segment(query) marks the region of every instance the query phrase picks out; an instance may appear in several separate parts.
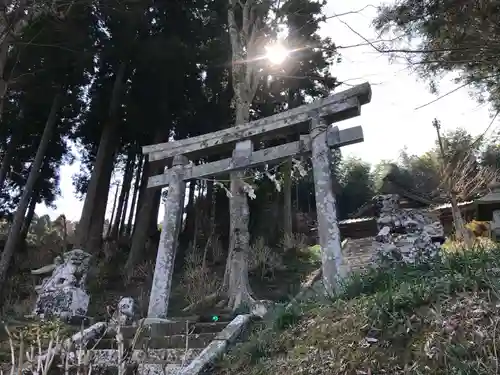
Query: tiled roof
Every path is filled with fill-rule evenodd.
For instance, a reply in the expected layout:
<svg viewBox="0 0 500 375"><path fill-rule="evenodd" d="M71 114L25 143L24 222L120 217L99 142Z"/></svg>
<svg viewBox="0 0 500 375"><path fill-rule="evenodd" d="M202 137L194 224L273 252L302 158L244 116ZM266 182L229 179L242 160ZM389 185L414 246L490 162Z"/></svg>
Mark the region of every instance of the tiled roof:
<svg viewBox="0 0 500 375"><path fill-rule="evenodd" d="M348 219L340 221L339 220L339 225L344 224L351 224L356 223L369 221L377 219L374 217L363 217L361 218Z"/></svg>
<svg viewBox="0 0 500 375"><path fill-rule="evenodd" d="M448 208L451 208L451 203L448 203L433 207L429 210L433 211L440 210ZM462 202L458 203L459 208L461 206L463 206L469 205L475 202L473 201L465 201L467 202Z"/></svg>

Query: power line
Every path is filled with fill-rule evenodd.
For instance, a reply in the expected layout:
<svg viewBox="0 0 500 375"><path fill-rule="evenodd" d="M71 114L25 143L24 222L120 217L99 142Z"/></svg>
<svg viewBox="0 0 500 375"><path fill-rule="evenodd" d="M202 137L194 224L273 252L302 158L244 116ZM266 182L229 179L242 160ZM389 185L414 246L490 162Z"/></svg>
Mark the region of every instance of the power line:
<svg viewBox="0 0 500 375"><path fill-rule="evenodd" d="M494 116L487 127L481 135L477 137L477 139L471 144L471 148L473 147L482 140L485 135L489 130L493 124L500 113L500 110L497 110Z"/></svg>
<svg viewBox="0 0 500 375"><path fill-rule="evenodd" d="M375 45L376 42L373 42L360 33L345 21L339 18L335 18L345 26L352 32L363 40L367 45L372 47L376 52L383 54L395 52L394 53L400 52L405 53L425 53L438 52L453 51L468 50L476 48L483 48L486 46L466 46L454 48L429 50L427 49L393 49L389 50L387 49L383 49ZM458 87L453 89L433 100L417 107L413 110L418 110L436 102L467 86L474 83L474 81L470 81L465 83ZM461 62L453 61L448 62L451 64L464 63L471 62L466 60ZM482 79L487 79L497 76L499 75L495 74ZM419 63L433 63L430 61L423 61ZM413 63L406 61L411 65L413 65ZM435 62L440 63L440 60Z"/></svg>
<svg viewBox="0 0 500 375"><path fill-rule="evenodd" d="M418 110L436 102L463 88L470 85L474 83L474 81L469 81L449 91L435 99L431 101L419 106L414 109ZM494 78L492 77L498 77L500 74L496 74L488 76L487 76L482 79Z"/></svg>

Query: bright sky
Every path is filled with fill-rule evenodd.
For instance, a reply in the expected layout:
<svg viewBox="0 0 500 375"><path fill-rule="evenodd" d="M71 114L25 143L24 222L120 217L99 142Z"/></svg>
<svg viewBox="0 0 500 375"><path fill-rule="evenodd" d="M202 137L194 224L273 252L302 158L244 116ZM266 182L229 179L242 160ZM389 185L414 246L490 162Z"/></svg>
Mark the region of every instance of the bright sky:
<svg viewBox="0 0 500 375"><path fill-rule="evenodd" d="M360 144L349 146L343 149L343 156L357 156L373 164L383 159L397 159L400 150L406 146L411 153L419 154L428 150L433 146L436 134L431 121L436 117L440 119L444 131L462 127L474 135L481 134L490 124L490 113L487 105L479 105L469 96L466 87L438 101L419 110L414 109L433 100L437 97L430 93L425 82L418 81L417 77L409 73L403 61L390 63L388 57L376 52L370 45L340 50L343 57L342 63L335 67L334 74L341 81L348 80L349 84L357 84L368 81L372 84L372 100L370 104L363 106L361 116L338 124L341 128L359 125L363 127L365 141ZM79 220L83 203L75 197L72 177L80 168L79 163L69 166L63 166L61 170L61 187L62 195L56 202L57 209L53 210L40 205L35 209L38 215L49 214L52 219L63 213L71 220ZM331 37L341 47L365 42L337 19L329 19L322 29L322 35ZM373 7L368 7L360 13L343 16L342 20L358 33L370 40L376 39L376 34L371 27L371 21L377 13ZM376 0L329 0L325 14L332 15L360 9L368 5L377 6L387 1ZM440 86L441 94L450 91L457 86L447 80L443 80ZM108 217L111 210L114 193L114 188L109 194ZM164 211L161 207L159 216L161 219Z"/></svg>

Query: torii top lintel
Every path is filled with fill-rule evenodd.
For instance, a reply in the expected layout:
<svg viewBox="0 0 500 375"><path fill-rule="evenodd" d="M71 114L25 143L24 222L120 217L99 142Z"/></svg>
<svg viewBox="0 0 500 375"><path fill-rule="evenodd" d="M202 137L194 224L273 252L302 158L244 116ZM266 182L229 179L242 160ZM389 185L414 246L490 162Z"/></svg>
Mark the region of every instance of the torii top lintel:
<svg viewBox="0 0 500 375"><path fill-rule="evenodd" d="M361 106L371 101L371 88L369 83L363 83L349 89L295 108L261 119L244 124L206 134L176 141L144 146L143 153L149 155L149 161L169 159L176 155L184 155L188 156L201 150L205 151L211 148L215 148L225 145L230 145L242 140L265 137L289 131L293 129L315 117L324 117L330 124L360 115Z"/></svg>

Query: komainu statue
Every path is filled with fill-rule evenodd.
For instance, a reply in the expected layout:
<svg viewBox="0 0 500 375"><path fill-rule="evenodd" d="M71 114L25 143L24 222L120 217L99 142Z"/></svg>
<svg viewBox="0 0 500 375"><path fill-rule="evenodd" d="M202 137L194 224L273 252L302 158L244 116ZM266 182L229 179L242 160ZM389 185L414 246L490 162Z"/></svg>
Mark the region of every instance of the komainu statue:
<svg viewBox="0 0 500 375"><path fill-rule="evenodd" d="M30 272L35 275L41 275L52 273L49 277L45 278L35 289L38 294L38 296L33 314L41 318L56 317L68 320L76 318L82 318L86 316L89 303L89 295L86 289L86 281L90 266L91 255L79 249L74 249L56 257L53 263Z"/></svg>
<svg viewBox="0 0 500 375"><path fill-rule="evenodd" d="M138 306L135 300L131 297L122 297L119 301L116 309L112 317L112 323L119 326L132 325L136 324L139 319L138 314Z"/></svg>

